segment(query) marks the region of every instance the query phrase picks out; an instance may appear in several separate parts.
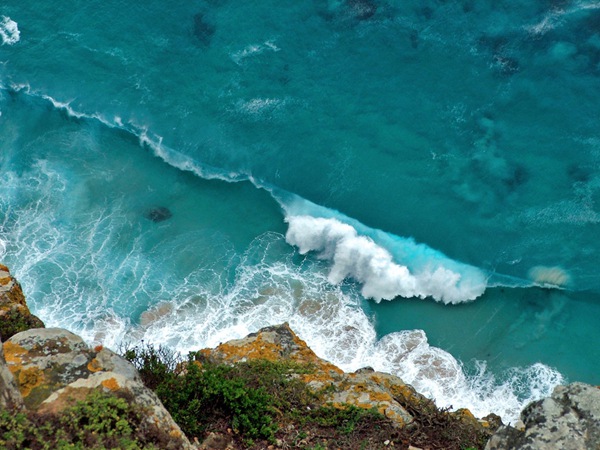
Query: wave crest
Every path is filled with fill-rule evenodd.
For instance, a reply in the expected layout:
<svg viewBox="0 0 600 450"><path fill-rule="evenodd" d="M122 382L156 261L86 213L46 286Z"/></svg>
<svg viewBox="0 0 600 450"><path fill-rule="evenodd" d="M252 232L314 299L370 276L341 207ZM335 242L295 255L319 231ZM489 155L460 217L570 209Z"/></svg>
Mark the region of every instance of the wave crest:
<svg viewBox="0 0 600 450"><path fill-rule="evenodd" d="M319 258L333 262L328 279L333 284L338 284L348 277L361 283L363 296L379 301L383 299L390 300L398 296L407 298L416 297L422 298L429 297L445 303L456 303L473 300L484 293L486 286L486 276L480 271L464 264L464 270L456 270L460 265L454 261L452 269L444 264L445 257L423 245L416 244L410 240L406 240L400 253L405 255L404 261L395 262L391 253L368 236L359 234L355 228L334 218L322 218L303 215L286 217L289 227L286 236L287 242L298 247L301 254L317 251ZM428 253L430 258L423 258L423 253ZM403 241L397 241L397 245L402 246Z"/></svg>

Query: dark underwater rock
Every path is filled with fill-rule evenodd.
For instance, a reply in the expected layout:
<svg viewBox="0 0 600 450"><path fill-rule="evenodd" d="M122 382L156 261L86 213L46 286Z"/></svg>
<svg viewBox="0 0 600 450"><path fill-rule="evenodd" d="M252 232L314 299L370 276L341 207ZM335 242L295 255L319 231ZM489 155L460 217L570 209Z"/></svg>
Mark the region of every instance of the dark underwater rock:
<svg viewBox="0 0 600 450"><path fill-rule="evenodd" d="M171 211L166 207L161 206L157 207L151 209L146 212L145 217L150 220L157 223L164 221L172 217Z"/></svg>
<svg viewBox="0 0 600 450"><path fill-rule="evenodd" d="M209 45L212 37L216 30L215 26L208 22L205 17L203 13L196 13L193 18L193 33L196 38L204 45Z"/></svg>

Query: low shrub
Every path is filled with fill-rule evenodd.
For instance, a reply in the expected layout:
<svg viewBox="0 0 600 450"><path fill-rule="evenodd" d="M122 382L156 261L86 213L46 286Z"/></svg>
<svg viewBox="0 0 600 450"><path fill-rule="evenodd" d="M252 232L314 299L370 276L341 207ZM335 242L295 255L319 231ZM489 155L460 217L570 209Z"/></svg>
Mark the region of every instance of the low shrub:
<svg viewBox="0 0 600 450"><path fill-rule="evenodd" d="M32 412L27 413L4 410L0 410L0 448L8 450L30 449L35 450L123 449L132 450L174 449L173 439L165 432L144 420L145 412L141 408L133 406L128 399L94 391L84 400L58 414L39 414Z"/></svg>

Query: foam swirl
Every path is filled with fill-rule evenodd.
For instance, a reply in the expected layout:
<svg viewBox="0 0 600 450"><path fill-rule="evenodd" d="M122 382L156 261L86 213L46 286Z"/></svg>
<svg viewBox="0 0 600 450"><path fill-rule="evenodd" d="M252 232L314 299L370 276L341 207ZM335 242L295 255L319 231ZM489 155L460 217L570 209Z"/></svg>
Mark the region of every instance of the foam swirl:
<svg viewBox="0 0 600 450"><path fill-rule="evenodd" d="M2 16L2 20L0 20L0 38L2 38L2 45L13 45L20 40L20 33L17 22L10 19L10 17Z"/></svg>

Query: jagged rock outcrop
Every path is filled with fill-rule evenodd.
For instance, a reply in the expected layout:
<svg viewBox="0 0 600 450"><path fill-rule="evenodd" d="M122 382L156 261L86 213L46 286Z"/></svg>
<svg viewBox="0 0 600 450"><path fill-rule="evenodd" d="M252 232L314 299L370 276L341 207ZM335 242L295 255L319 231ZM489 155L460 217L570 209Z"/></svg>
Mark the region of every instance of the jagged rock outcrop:
<svg viewBox="0 0 600 450"><path fill-rule="evenodd" d="M40 319L31 313L26 303L24 295L20 285L10 273L9 269L0 263L0 338L3 342L18 332L33 328L43 328L44 324Z"/></svg>
<svg viewBox="0 0 600 450"><path fill-rule="evenodd" d="M168 432L172 439L174 449L189 449L193 448L154 393L144 386L134 366L113 352L100 346L90 349L81 338L66 330L55 328L34 329L19 333L4 342L3 347L6 365L15 380L26 408L40 413L58 413L84 399L95 390L124 394L132 403L141 407L147 412L147 421ZM4 371L2 359L0 360L0 373Z"/></svg>
<svg viewBox="0 0 600 450"><path fill-rule="evenodd" d="M204 349L199 352L200 360L205 362L233 364L253 359L265 359L273 361L289 361L313 367L310 372L297 374L314 392L319 392L324 403L339 407L350 405L366 409L376 408L380 413L394 421L400 427L411 424L413 418L407 410L407 404L414 409L435 408L433 402L420 394L410 385L406 384L398 377L367 368L361 369L353 373L345 373L339 368L317 356L291 329L287 323L282 325L263 328L259 332L251 334L245 338L224 343L213 349ZM481 426L475 418L465 409L456 413L460 419L470 423L475 427Z"/></svg>
<svg viewBox="0 0 600 450"><path fill-rule="evenodd" d="M550 397L530 404L521 412L521 417L524 427L519 429L508 426L500 428L488 442L485 450L511 450L515 449L530 450L558 449L565 450L600 450L600 388L581 383L574 383L566 386L558 386Z"/></svg>

